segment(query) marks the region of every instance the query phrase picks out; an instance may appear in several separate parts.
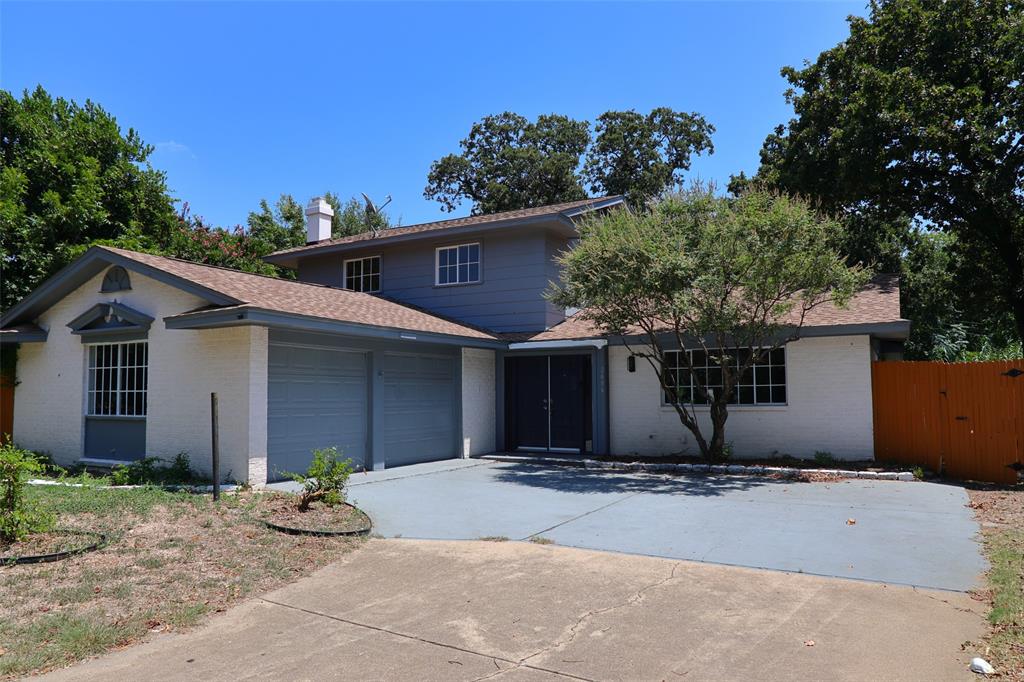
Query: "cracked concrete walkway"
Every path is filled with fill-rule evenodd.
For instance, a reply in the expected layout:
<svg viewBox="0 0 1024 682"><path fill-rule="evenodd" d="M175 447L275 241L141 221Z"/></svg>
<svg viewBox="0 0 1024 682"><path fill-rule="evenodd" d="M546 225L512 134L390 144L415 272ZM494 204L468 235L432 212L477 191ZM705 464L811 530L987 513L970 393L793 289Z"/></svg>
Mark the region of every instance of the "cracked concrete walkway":
<svg viewBox="0 0 1024 682"><path fill-rule="evenodd" d="M152 641L49 675L53 680L245 680L249 679L448 680L701 680L714 679L952 680L971 678L960 644L984 634L983 609L964 594L523 543L372 540L363 548L307 578L232 609L189 634L156 636Z"/></svg>

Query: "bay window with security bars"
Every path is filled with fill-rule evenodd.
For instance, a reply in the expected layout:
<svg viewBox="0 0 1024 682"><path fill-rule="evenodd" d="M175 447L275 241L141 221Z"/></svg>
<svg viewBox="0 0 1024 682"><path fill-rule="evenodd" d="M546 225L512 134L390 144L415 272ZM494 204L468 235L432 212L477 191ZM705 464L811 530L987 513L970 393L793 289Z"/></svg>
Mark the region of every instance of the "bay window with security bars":
<svg viewBox="0 0 1024 682"><path fill-rule="evenodd" d="M709 401L700 391L698 381L709 392L723 390L722 364L719 360L702 350L666 351L663 368L667 385L674 387L679 404L707 405ZM778 348L767 352L737 377L729 405L753 405L778 406L787 404L786 354L785 348ZM726 352L725 361L734 369L734 374L749 361L751 353L750 349L737 349ZM669 391L664 391L663 400L664 404L671 404L673 399ZM687 352L691 361L692 372L682 355Z"/></svg>
<svg viewBox="0 0 1024 682"><path fill-rule="evenodd" d="M92 344L88 346L88 374L87 378L86 415L91 416L118 417L145 417L147 413L148 369L148 342L137 342Z"/></svg>

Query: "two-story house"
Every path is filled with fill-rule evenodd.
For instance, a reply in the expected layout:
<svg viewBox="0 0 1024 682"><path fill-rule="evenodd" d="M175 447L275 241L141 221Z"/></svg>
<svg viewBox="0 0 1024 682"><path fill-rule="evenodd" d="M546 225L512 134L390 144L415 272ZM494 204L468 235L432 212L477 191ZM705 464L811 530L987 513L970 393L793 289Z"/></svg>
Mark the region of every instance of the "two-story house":
<svg viewBox="0 0 1024 682"><path fill-rule="evenodd" d="M693 451L694 444L665 400L652 369L633 355L637 341L609 336L551 304L542 294L559 278L556 254L572 246L579 216L620 206L621 198L611 197L391 229L336 239L330 238L331 207L320 197L307 207L308 245L272 254L266 260L296 270L297 282L111 248L93 247L0 318L0 342L19 344L13 432L19 445L51 453L57 462L115 463L146 456L170 457L186 451L197 469L210 469L210 393L219 396L222 469L230 478L259 484L305 468L313 448L337 446L359 466L372 469L500 451L659 455ZM824 306L814 310L799 339L777 352L740 387L728 426L737 456L808 455L822 449L844 459L872 458L871 360L896 350L910 327L900 316L897 282L880 278L862 291L845 310Z"/></svg>

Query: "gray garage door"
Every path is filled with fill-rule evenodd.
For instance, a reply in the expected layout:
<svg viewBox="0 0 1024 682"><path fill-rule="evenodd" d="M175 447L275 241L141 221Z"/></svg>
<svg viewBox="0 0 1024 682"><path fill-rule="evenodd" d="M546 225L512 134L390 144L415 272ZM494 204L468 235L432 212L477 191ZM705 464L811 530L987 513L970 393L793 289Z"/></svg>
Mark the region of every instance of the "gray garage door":
<svg viewBox="0 0 1024 682"><path fill-rule="evenodd" d="M392 353L385 353L383 360L383 441L381 445L383 457L387 467L451 458L457 455L455 364L453 357Z"/></svg>
<svg viewBox="0 0 1024 682"><path fill-rule="evenodd" d="M294 345L271 344L269 350L268 403L268 475L271 480L280 480L285 471L304 471L311 460L313 449L335 446L358 467L365 466L368 419L367 354L362 352Z"/></svg>

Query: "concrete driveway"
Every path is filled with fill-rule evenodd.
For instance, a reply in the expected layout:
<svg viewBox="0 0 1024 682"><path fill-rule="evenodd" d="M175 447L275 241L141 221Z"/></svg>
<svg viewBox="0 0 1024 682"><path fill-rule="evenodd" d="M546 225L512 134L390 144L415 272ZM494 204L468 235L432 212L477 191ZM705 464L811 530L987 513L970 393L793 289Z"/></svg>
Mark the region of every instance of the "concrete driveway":
<svg viewBox="0 0 1024 682"><path fill-rule="evenodd" d="M978 531L962 488L934 483L856 480L833 483L801 483L740 476L705 476L677 477L470 460L453 460L353 475L350 498L373 517L376 532L382 536L427 539L476 539L500 535L517 541L540 535L564 546L857 579L958 591L973 588L986 567L975 537Z"/></svg>
<svg viewBox="0 0 1024 682"><path fill-rule="evenodd" d="M959 645L984 634L984 619L969 595L603 552L506 542L431 542L407 540L376 540L308 578L234 608L192 633L159 635L150 641L47 676L56 680L327 680L677 680L966 680L969 656Z"/></svg>

